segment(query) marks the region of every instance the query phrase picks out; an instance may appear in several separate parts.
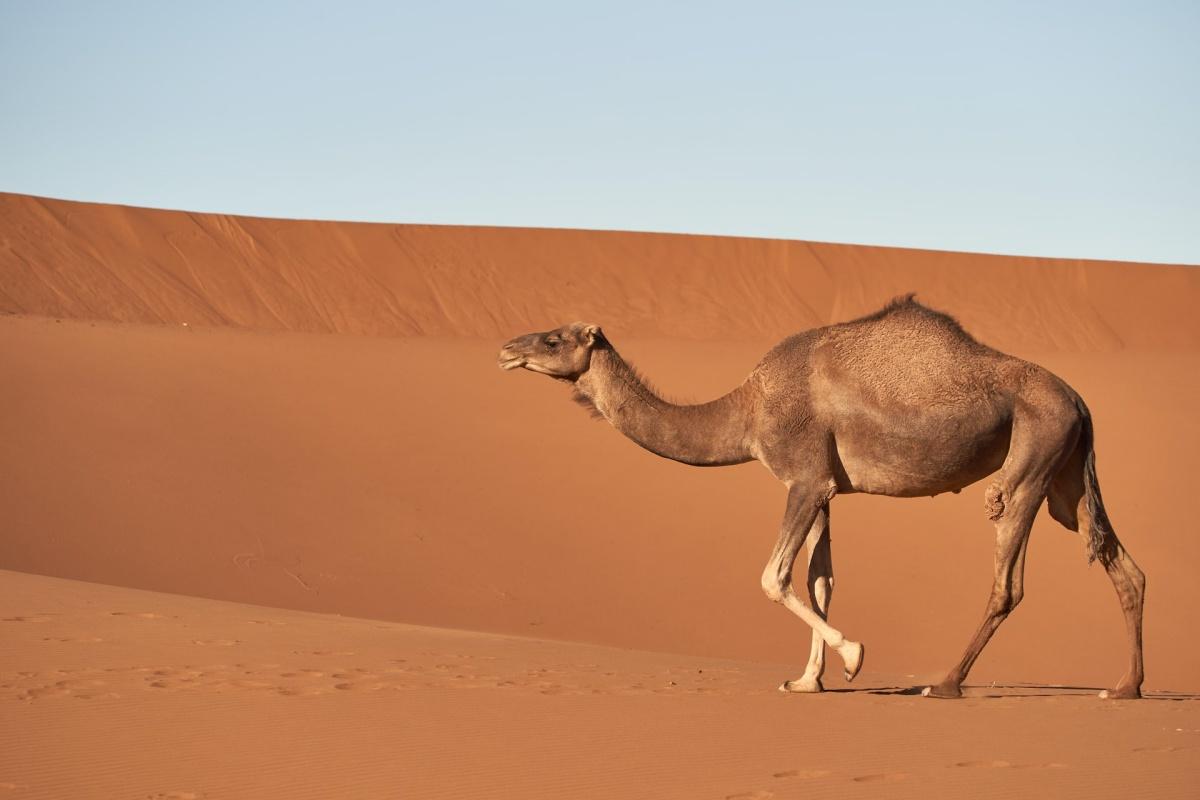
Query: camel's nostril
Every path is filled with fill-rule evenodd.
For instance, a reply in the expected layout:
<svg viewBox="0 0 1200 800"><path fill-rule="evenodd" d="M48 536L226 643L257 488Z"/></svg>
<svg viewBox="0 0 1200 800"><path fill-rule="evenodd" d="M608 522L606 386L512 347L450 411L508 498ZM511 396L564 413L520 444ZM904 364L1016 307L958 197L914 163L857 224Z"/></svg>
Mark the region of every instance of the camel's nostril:
<svg viewBox="0 0 1200 800"><path fill-rule="evenodd" d="M524 360L520 355L513 351L508 344L500 350L497 360L498 365L501 369L508 370L514 369L524 364Z"/></svg>

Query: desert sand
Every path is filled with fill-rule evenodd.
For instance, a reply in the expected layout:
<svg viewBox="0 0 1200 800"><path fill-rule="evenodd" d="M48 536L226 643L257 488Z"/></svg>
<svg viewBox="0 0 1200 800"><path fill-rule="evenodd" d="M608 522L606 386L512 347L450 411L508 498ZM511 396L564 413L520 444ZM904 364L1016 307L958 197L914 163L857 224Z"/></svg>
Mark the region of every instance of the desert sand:
<svg viewBox="0 0 1200 800"><path fill-rule="evenodd" d="M201 215L0 195L0 570L1 797L174 797L396 796L585 797L1123 796L1194 797L1200 789L1200 649L1191 635L1200 555L1188 503L1199 468L1200 272L1195 267L1051 260L778 241L600 232L355 224ZM1145 701L1112 704L1094 696L1118 678L1126 660L1120 610L1103 570L1087 566L1082 541L1041 514L1029 550L1025 600L982 655L963 701L937 702L912 694L953 664L982 613L990 585L993 535L978 486L931 500L841 496L833 505L834 623L869 648L863 674L848 688L832 663L825 696L783 696L774 687L802 671L810 637L799 621L763 598L758 582L783 510L783 488L758 464L703 471L652 457L570 402L565 388L536 375L500 372L494 354L507 337L581 318L601 324L618 349L671 397L706 400L733 387L781 335L862 314L904 291L956 316L984 342L1051 368L1085 396L1095 419L1099 477L1116 530L1148 576Z"/></svg>
<svg viewBox="0 0 1200 800"><path fill-rule="evenodd" d="M856 690L795 699L774 691L772 681L786 665L668 654L290 611L7 572L0 574L0 611L6 646L0 654L0 700L5 708L0 788L13 797L612 797L717 798L933 796L1008 797L1021 786L1041 797L1129 796L1189 797L1199 778L1200 716L1187 696L1155 692L1142 702L1108 705L1082 690L1020 685L988 687L959 702L933 702L910 693L911 676L868 675Z"/></svg>

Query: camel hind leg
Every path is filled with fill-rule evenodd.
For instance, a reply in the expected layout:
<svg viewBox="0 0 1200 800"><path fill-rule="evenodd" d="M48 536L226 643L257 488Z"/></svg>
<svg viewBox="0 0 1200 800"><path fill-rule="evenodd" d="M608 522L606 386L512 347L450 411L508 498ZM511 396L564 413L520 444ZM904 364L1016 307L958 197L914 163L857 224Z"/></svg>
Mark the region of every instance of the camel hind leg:
<svg viewBox="0 0 1200 800"><path fill-rule="evenodd" d="M1139 697L1144 675L1142 633L1145 585L1145 576L1117 538L1105 511L1095 473L1095 461L1090 418L1085 417L1084 430L1071 457L1055 477L1049 493L1049 508L1052 516L1069 530L1081 532L1091 558L1099 558L1114 586L1124 615L1130 651L1130 662L1125 674L1113 689L1101 692L1101 697L1115 699L1131 699Z"/></svg>

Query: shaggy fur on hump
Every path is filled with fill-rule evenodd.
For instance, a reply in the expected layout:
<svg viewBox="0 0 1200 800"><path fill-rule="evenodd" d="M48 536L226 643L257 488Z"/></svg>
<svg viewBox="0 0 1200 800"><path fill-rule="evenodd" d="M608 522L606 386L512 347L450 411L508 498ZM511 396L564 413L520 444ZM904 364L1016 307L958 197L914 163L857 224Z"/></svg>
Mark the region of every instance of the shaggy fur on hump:
<svg viewBox="0 0 1200 800"><path fill-rule="evenodd" d="M976 339L963 328L956 318L946 313L925 306L917 300L915 291L894 298L880 309L869 314L841 324L848 325L877 321L892 314L908 312L917 314L929 321L939 325L953 332L965 340L978 343Z"/></svg>

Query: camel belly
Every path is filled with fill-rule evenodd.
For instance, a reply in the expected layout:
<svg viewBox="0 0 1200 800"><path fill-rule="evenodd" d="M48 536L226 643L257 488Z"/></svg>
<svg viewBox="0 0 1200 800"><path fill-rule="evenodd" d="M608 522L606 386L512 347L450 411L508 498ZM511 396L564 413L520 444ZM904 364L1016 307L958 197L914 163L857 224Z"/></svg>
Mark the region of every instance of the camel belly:
<svg viewBox="0 0 1200 800"><path fill-rule="evenodd" d="M901 497L928 496L960 489L1000 469L1007 453L1011 428L1010 420L996 410L978 408L970 414L950 409L917 410L901 419L879 420L866 413L841 420L833 427L838 462L834 468L839 490Z"/></svg>

